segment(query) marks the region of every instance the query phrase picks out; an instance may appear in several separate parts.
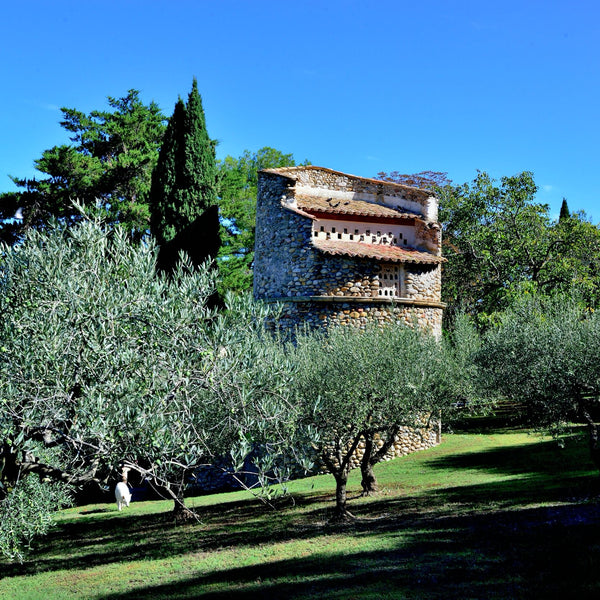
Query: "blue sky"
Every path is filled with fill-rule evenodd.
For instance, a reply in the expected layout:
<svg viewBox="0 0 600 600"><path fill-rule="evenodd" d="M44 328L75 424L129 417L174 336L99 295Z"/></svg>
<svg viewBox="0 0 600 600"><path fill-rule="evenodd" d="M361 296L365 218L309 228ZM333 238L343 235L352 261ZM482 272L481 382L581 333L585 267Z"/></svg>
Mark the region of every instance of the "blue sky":
<svg viewBox="0 0 600 600"><path fill-rule="evenodd" d="M600 3L589 1L432 1L374 0L270 1L46 0L3 3L0 25L0 192L14 189L8 175L34 177L33 161L46 149L69 140L59 124L61 106L87 111L107 108L106 96L123 97L131 87L140 90L143 101L155 100L168 116L179 96L186 97L196 76L203 101L210 135L219 141L218 158L270 146L320 166L369 177L386 170L410 173L426 170L445 171L456 184L472 180L480 169L496 177L532 170L539 188L537 200L548 203L556 215L565 196L571 210L584 209L596 224L600 219L600 198L595 186L600 165Z"/></svg>

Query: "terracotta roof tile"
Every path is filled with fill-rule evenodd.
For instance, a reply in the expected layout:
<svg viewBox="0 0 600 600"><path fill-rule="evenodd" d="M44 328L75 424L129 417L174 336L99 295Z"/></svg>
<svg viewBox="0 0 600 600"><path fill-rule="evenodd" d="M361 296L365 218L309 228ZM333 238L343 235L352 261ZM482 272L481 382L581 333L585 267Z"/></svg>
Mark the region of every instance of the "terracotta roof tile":
<svg viewBox="0 0 600 600"><path fill-rule="evenodd" d="M354 215L366 217L383 217L399 219L409 219L422 218L422 216L405 210L401 211L390 207L363 200L358 200L331 198L320 196L297 195L296 200L298 208L307 212L316 212L343 215Z"/></svg>
<svg viewBox="0 0 600 600"><path fill-rule="evenodd" d="M358 242L338 241L313 238L312 241L314 247L323 252L333 255L341 255L360 258L368 258L391 262L397 262L423 264L438 264L445 260L443 257L428 253L405 247L382 245L366 244Z"/></svg>

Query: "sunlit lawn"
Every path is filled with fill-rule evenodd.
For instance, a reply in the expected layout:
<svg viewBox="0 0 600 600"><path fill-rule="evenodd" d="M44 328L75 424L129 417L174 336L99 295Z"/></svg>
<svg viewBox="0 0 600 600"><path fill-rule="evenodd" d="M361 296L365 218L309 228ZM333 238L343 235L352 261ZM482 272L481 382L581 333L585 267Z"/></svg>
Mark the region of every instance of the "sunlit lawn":
<svg viewBox="0 0 600 600"><path fill-rule="evenodd" d="M201 523L174 527L170 518L171 502L139 502L119 514L114 504L91 505L64 511L50 537L39 540L23 565L0 563L0 597L4 600L34 598L50 599L217 598L555 598L600 598L600 506L597 501L597 474L593 470L583 438L574 438L562 450L551 440L520 432L446 435L442 446L379 465L376 470L382 492L369 498L359 498L359 473L353 472L350 482L350 508L358 520L347 527L327 524L333 502L333 477L321 476L291 483L292 499L279 504L276 511L259 503L245 492L191 498L189 502L201 515Z"/></svg>

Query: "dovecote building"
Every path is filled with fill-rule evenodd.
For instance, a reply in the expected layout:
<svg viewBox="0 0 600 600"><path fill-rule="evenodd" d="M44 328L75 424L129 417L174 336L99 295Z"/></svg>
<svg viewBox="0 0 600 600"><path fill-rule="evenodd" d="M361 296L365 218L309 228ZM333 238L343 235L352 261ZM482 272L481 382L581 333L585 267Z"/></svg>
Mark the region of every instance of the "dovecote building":
<svg viewBox="0 0 600 600"><path fill-rule="evenodd" d="M437 215L438 201L430 192L400 184L353 176L314 165L264 170L259 172L254 273L254 294L257 299L281 304L282 311L279 321L284 328L306 323L315 328L340 324L362 326L371 321L381 322L400 321L430 329L437 336L441 335L442 313L444 306L441 302L441 230Z"/></svg>

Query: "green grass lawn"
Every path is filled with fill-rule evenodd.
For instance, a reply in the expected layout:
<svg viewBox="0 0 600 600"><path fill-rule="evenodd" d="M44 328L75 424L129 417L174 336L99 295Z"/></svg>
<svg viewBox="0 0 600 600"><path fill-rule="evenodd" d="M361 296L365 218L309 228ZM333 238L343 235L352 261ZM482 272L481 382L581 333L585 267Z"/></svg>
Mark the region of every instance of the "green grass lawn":
<svg viewBox="0 0 600 600"><path fill-rule="evenodd" d="M360 499L360 474L354 471L350 480L350 509L358 519L350 525L328 525L333 503L333 477L319 476L291 483L292 498L280 502L276 511L261 504L244 492L197 497L188 502L201 514L201 522L177 527L171 522L171 502L139 502L119 514L112 503L63 510L51 535L38 541L23 565L0 562L0 599L38 600L168 598L331 598L335 599L434 598L600 598L600 529L599 478L588 457L585 439L575 435L562 450L552 440L521 432L446 434L442 446L376 466L381 493Z"/></svg>

